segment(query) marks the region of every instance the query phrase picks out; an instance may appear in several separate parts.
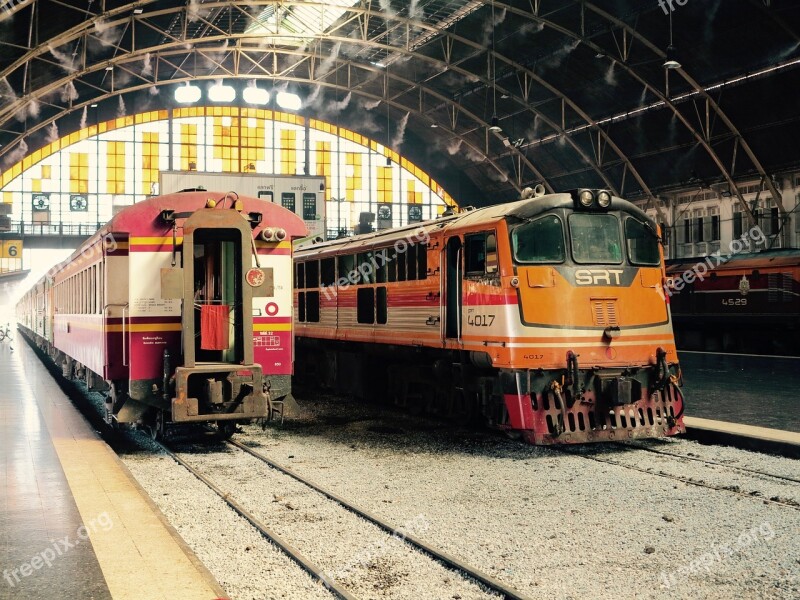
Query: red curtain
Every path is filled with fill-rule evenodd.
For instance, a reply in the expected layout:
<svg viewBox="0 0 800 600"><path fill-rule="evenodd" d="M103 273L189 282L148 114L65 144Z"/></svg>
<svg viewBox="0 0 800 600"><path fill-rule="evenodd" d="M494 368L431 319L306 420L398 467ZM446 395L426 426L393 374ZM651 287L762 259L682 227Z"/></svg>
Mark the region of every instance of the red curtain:
<svg viewBox="0 0 800 600"><path fill-rule="evenodd" d="M229 348L229 330L228 326L229 318L229 306L225 305L215 305L205 304L201 306L201 342L200 347L204 350L224 350Z"/></svg>

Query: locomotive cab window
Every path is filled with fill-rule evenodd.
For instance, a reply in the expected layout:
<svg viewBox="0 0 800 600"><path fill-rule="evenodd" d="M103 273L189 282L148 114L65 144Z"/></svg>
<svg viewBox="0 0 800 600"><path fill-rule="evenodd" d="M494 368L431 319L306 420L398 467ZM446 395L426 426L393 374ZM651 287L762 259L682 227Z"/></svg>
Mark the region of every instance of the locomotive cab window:
<svg viewBox="0 0 800 600"><path fill-rule="evenodd" d="M569 218L569 226L572 245L573 258L577 264L618 264L622 262L622 254L618 219L614 215L606 214L572 214Z"/></svg>
<svg viewBox="0 0 800 600"><path fill-rule="evenodd" d="M518 226L512 232L511 236L514 257L518 263L562 263L565 259L565 248L562 220L554 215L549 215Z"/></svg>
<svg viewBox="0 0 800 600"><path fill-rule="evenodd" d="M625 220L625 234L629 258L632 264L637 265L645 265L656 266L660 264L660 256L657 237L655 232L645 224L634 218L630 217Z"/></svg>
<svg viewBox="0 0 800 600"><path fill-rule="evenodd" d="M484 232L477 234L471 234L465 235L465 273L467 277L483 277L496 274L498 270L496 235L492 232Z"/></svg>

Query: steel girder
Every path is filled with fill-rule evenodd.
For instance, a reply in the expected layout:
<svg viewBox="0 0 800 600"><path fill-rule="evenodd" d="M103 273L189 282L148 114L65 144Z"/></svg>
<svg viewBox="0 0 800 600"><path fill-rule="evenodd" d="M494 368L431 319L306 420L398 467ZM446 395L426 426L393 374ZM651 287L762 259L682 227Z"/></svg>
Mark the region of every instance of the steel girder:
<svg viewBox="0 0 800 600"><path fill-rule="evenodd" d="M0 80L36 61L59 66L45 56L52 49L80 39L87 42L99 26L130 28L130 40L114 46L112 57L90 67L83 43L80 69L35 90L25 90L19 99L0 108L0 123L6 123L33 101L45 101L47 95L74 81L97 93L79 104L51 105L57 112L45 120L18 134L17 141L49 124L70 111L107 97L165 83L175 83L197 77L178 62L171 64L169 58L182 54L176 49L186 44L206 45L232 39L236 45L232 48L192 48L190 52L183 52L184 58L201 56L213 62L213 54L221 50L231 53L234 65L216 64L221 72L201 78L217 78L223 73L233 77L242 77L240 61L262 69L259 76L248 72L247 77L279 78L354 92L366 98L384 100L397 109L410 112L427 122L438 108L444 107L448 114L446 129L473 150L486 156L490 165L504 175L508 175L497 160L489 157L492 139L487 132L482 150L467 139L468 135L489 126L485 118L429 86L372 68L355 60L336 60L333 73L343 69L347 74L347 86L315 78L314 71L318 55L270 46L249 48L243 44L254 35L235 34L202 15L194 15L193 20L202 26L207 37L187 38L188 10L186 5L153 10L139 15L132 14L133 7L157 7L156 0L141 0L101 13L92 13L91 18L29 50L0 73ZM356 44L423 61L439 69L422 81L428 82L447 71L452 71L508 94L524 111L537 116L556 133L562 135L587 166L595 171L608 187L618 191L601 165L602 143L612 149L624 166L623 177L628 173L636 179L648 199L661 211L660 204L627 155L616 145L608 132L573 100L530 69L499 53L493 53L479 43L440 29L422 20L406 18L373 10L370 3L344 9L349 14L335 28L317 38L318 42ZM596 160L589 156L562 126L527 102L531 83L537 83L575 112L597 136ZM148 51L158 64L170 64L174 69L169 79L148 81L115 89L113 82L110 89L89 79L91 75L111 65L126 70L129 77L143 79L138 72L124 65L142 59ZM682 122L714 161L752 219L752 214L724 163L710 143L710 131L703 135L660 90L627 64L626 53L617 64L662 101ZM463 62L482 53L508 67L518 75L520 86L518 93L497 85L496 80L459 67ZM496 8L541 24L607 55L609 51L586 37L583 31L574 32L540 15L540 1L532 0L529 11L498 2ZM785 214L779 194L745 140L717 105L687 73L679 72L721 118L763 177L781 211ZM202 11L229 10L238 17L254 19L248 10L254 7L303 5L324 6L324 2L303 2L288 0L241 2L210 2L201 4ZM630 26L590 3L576 0L582 12L588 9L646 46L656 57L663 58L666 54ZM546 179L524 154L524 148L510 148L509 153L515 161L517 179L512 183L517 190L528 179L522 170L527 169L551 189ZM359 89L370 82L366 79L352 83L350 76L355 71L366 73L373 79L384 76L387 90L380 95ZM141 27L160 35L166 42L142 46L136 30ZM398 29L405 32L405 48L377 41ZM152 20L170 14L181 26L178 36ZM414 90L419 90L417 106L397 100ZM361 36L357 40L344 34L344 28L356 23ZM472 129L457 129L459 114L476 124ZM422 50L433 51L435 41L441 45L441 57L426 55ZM370 32L370 20L386 23L385 29ZM467 56L452 60L455 46L469 51ZM304 64L308 75L304 78L290 73ZM272 69L263 69L262 62L265 57L272 57ZM279 67L278 56L295 61ZM475 1L464 7L465 12L477 9ZM438 102L438 106L428 107L426 98ZM392 89L390 82L404 86L400 91ZM13 142L0 150L0 154L14 146ZM341 29L343 35L332 35ZM437 25L450 25L446 20Z"/></svg>
<svg viewBox="0 0 800 600"><path fill-rule="evenodd" d="M169 43L137 49L134 42L136 36L132 31L130 48L116 47L114 52L121 51L125 53L101 63L103 68L127 62L127 58L141 56L145 53L160 48L159 55L172 46L186 44L188 40L183 37L177 37L149 22L152 18L169 14L185 16L185 7L178 7L153 11L139 15L127 15L134 5L130 4L110 11L81 24L38 46L29 50L26 54L0 73L0 78L4 77L22 65L36 59L43 60L52 65L56 64L42 57L52 49L78 39L87 39L98 22L102 22L104 27L133 26L139 24L161 34ZM81 58L83 68L66 78L34 91L15 102L0 109L0 120L8 118L10 114L24 110L24 105L32 100L36 100L75 80L89 87L97 90L98 95L81 104L71 106L72 109L113 94L134 91L138 86L121 89L112 89L111 94L106 90L85 80L85 75L99 69L88 66L85 52ZM476 42L454 34L433 29L423 22L391 16L362 7L355 7L348 10L356 14L356 17L390 20L407 29L427 30L427 34L421 35L424 45L437 38L444 38L443 48L452 50L453 44L457 43L470 48L475 53L486 52L485 48ZM447 105L450 118L451 131L463 141L467 132L457 133L456 128L458 114L463 114L483 129L489 127L486 119L468 110L457 102L415 82L405 80L406 90L393 94L396 98L416 87ZM439 60L415 51L409 51L386 45L381 45L388 52L399 53L440 66L440 73L448 70L479 80L487 86L492 84L487 78L459 68L456 63L448 63L450 53L445 50L445 60ZM517 164L517 181L513 184L518 190L526 179L522 171L523 166L530 170L548 189L552 189L544 175L519 150L515 149ZM205 44L215 42L219 38L245 40L253 35L241 34L232 37L228 32L202 17L196 20L203 22L207 29L218 33L192 42ZM616 192L617 186L613 184L599 165L583 151L579 145L570 139L569 143L587 165L596 171L609 188ZM564 134L564 128L530 105L525 99L513 94L512 97L557 132ZM567 98L529 70L496 53L495 57L513 67L518 67L534 80L540 82L552 93L562 98ZM320 37L328 41L350 43L361 42L375 47L375 41L368 39L338 38L328 34ZM229 7L240 11L242 15L251 16L245 10L237 5L225 2L202 4L204 10ZM69 109L65 109L43 122L20 134L17 139L21 139L63 115ZM426 118L431 118L420 108L405 106L395 103L399 107ZM495 160L487 161L506 177L508 175ZM272 52L274 57L281 53L277 48L259 49L258 51ZM487 133L486 148L478 151L487 156L490 154L488 146L490 138ZM353 61L348 61L348 68L364 68ZM628 162L626 168L630 167L635 176L639 176ZM310 77L306 80L310 83L319 83ZM140 2L136 6L145 6L150 2ZM275 2L263 2L256 5L269 5ZM137 76L135 72L127 71L131 77ZM154 85L162 83L154 80L149 84ZM307 58L313 62L315 56L311 55ZM646 190L647 185L637 177ZM473 144L468 144L474 150L478 150ZM176 72L180 72L180 66L176 65ZM383 36L387 32L381 32L377 37ZM278 76L277 68L272 76ZM237 76L233 71L228 75ZM250 60L256 64L261 61ZM510 94L510 90L501 91ZM612 141L611 148L616 148ZM292 52L282 51L288 55ZM212 53L213 48L206 51ZM285 73L279 74L285 77Z"/></svg>

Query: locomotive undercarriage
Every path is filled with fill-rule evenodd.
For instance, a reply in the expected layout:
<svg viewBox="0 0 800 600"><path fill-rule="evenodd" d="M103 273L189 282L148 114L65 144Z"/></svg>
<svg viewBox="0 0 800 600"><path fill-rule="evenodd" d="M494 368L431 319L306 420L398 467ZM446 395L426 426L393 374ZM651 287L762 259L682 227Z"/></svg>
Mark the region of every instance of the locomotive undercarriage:
<svg viewBox="0 0 800 600"><path fill-rule="evenodd" d="M673 435L685 431L681 419L683 412L683 397L678 386L677 368L664 365L663 369L647 366L622 369L580 369L520 371L503 372L500 376L509 417L505 426L520 431L527 441L534 444L562 444L658 437Z"/></svg>
<svg viewBox="0 0 800 600"><path fill-rule="evenodd" d="M361 398L395 405L412 413L442 416L462 424L479 423L520 436L529 443L540 445L580 443L668 436L682 432L683 397L677 385L677 366L642 366L623 369L579 369L576 362L571 368L546 370L500 370L487 367L468 353L434 351L396 346L371 347L368 353L357 343L328 343L300 338L296 370L300 382L313 381L322 387Z"/></svg>
<svg viewBox="0 0 800 600"><path fill-rule="evenodd" d="M132 381L127 389L124 382L113 382L106 401L106 419L110 424L129 423L147 429L154 438L166 438L170 432L184 425L196 423L215 423L220 436L226 438L234 433L236 425L269 415L269 395L264 389L262 373L258 365L243 366L213 363L206 363L191 368L177 367L172 375L160 380Z"/></svg>
<svg viewBox="0 0 800 600"><path fill-rule="evenodd" d="M22 333L59 368L64 379L82 381L89 391L102 393L105 397L105 409L104 420L113 427L126 424L145 429L155 438L164 438L172 430L186 423L215 423L220 436L228 437L234 433L237 424L271 415L271 390L265 388L260 366L256 365L245 368L240 365L212 364L198 365L192 369L177 367L175 377L170 377L167 384L168 398L162 393L163 380L132 381L130 388L127 381L107 381L84 365L55 348L46 339L22 329ZM285 383L275 389L280 392L286 387ZM173 397L177 380L179 393Z"/></svg>

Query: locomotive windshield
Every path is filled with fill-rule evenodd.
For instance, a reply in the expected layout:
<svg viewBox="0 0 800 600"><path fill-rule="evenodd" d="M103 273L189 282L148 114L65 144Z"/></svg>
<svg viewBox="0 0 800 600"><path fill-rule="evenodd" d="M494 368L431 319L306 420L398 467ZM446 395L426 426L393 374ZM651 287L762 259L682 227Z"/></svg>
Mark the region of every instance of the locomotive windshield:
<svg viewBox="0 0 800 600"><path fill-rule="evenodd" d="M628 249L628 253L631 263L637 265L660 265L660 255L656 233L648 226L635 218L629 217L625 221L625 233Z"/></svg>
<svg viewBox="0 0 800 600"><path fill-rule="evenodd" d="M576 263L585 264L618 264L622 262L622 255L619 222L616 216L608 214L576 214L569 216L569 226L572 244L572 254Z"/></svg>
<svg viewBox="0 0 800 600"><path fill-rule="evenodd" d="M511 233L514 257L518 263L562 263L565 259L565 248L563 230L561 219L554 215L548 215L516 227Z"/></svg>

